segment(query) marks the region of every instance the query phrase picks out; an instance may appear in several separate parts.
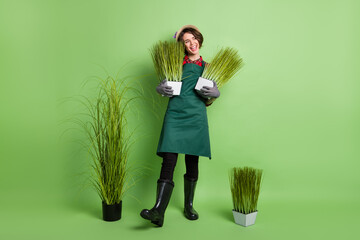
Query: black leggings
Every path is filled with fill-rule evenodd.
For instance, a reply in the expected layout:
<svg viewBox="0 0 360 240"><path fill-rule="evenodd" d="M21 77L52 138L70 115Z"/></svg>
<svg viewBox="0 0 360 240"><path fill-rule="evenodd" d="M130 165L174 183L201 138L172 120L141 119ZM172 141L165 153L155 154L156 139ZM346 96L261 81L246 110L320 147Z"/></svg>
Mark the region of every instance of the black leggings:
<svg viewBox="0 0 360 240"><path fill-rule="evenodd" d="M163 153L163 159L160 176L160 179L168 180L172 181L173 179L173 175L174 171L177 161L178 154L176 153ZM186 177L191 180L196 181L198 178L198 164L199 156L191 155L185 155L186 173Z"/></svg>

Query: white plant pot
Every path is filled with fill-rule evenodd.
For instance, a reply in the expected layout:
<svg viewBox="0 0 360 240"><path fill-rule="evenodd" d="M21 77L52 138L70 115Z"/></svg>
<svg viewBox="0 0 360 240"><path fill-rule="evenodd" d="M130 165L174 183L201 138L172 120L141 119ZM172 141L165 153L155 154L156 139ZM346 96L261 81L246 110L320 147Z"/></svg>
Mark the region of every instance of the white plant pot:
<svg viewBox="0 0 360 240"><path fill-rule="evenodd" d="M233 214L235 222L235 223L246 227L254 224L256 219L257 213L257 211L252 213L246 214L241 213L233 210Z"/></svg>
<svg viewBox="0 0 360 240"><path fill-rule="evenodd" d="M181 90L182 82L171 81L167 81L166 83L167 85L172 87L173 93L173 95L180 95Z"/></svg>
<svg viewBox="0 0 360 240"><path fill-rule="evenodd" d="M205 86L212 87L214 87L214 85L213 81L200 77L199 78L195 87L196 90L199 91L200 91L201 88Z"/></svg>

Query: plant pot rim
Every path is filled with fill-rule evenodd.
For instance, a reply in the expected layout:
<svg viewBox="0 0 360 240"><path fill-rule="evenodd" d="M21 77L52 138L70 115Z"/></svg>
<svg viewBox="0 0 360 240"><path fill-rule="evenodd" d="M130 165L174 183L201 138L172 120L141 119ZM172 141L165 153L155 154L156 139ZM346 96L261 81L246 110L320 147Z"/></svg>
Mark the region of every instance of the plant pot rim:
<svg viewBox="0 0 360 240"><path fill-rule="evenodd" d="M234 212L240 213L245 215L247 214L243 213L237 211L233 209L231 210ZM254 213L259 211L257 209L256 211L248 213L249 214Z"/></svg>
<svg viewBox="0 0 360 240"><path fill-rule="evenodd" d="M119 203L109 204L108 204L104 201L102 201L102 204L109 206L118 205L118 204L122 204L122 199Z"/></svg>

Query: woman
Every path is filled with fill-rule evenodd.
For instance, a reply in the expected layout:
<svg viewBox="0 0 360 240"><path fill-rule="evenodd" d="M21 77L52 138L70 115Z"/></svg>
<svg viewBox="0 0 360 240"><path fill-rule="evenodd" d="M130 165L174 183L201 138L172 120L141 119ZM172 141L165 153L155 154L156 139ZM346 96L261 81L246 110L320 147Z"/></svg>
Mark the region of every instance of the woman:
<svg viewBox="0 0 360 240"><path fill-rule="evenodd" d="M164 120L157 151L157 154L163 158L160 177L157 183L157 196L155 205L151 210L146 209L142 210L141 215L144 218L161 227L163 224L165 211L169 202L174 185L173 180L173 173L176 165L178 154L185 154L186 173L184 176L184 192L185 196L184 209L185 217L190 220L194 220L198 219L198 214L193 207L193 203L194 193L198 177L198 162L199 156L202 156L211 158L208 124L206 112L206 106L210 105L220 94L214 81L214 88L204 87L198 94L194 88L198 79L203 72L205 63L199 53L201 47L203 42L203 37L198 28L192 25L184 25L175 35L176 40L184 43L185 49L185 55L183 65L183 70L181 94L173 97L171 86L167 86L165 80L158 85L156 89L159 94L170 98Z"/></svg>

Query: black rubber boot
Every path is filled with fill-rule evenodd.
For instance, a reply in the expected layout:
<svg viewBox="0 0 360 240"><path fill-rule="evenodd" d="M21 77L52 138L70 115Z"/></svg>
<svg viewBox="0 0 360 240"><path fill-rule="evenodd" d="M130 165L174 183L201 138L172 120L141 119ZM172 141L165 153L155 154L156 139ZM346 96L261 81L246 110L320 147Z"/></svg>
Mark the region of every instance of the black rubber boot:
<svg viewBox="0 0 360 240"><path fill-rule="evenodd" d="M154 224L160 227L162 227L163 226L164 218L165 211L169 203L174 185L173 181L159 179L157 182L157 193L156 202L153 208L149 210L147 209L143 209L140 214L142 218L149 220Z"/></svg>
<svg viewBox="0 0 360 240"><path fill-rule="evenodd" d="M194 194L196 186L197 180L192 179L188 179L185 174L184 177L184 195L185 199L184 204L184 213L186 218L190 220L195 220L199 218L199 216L198 214L193 207L193 204Z"/></svg>

